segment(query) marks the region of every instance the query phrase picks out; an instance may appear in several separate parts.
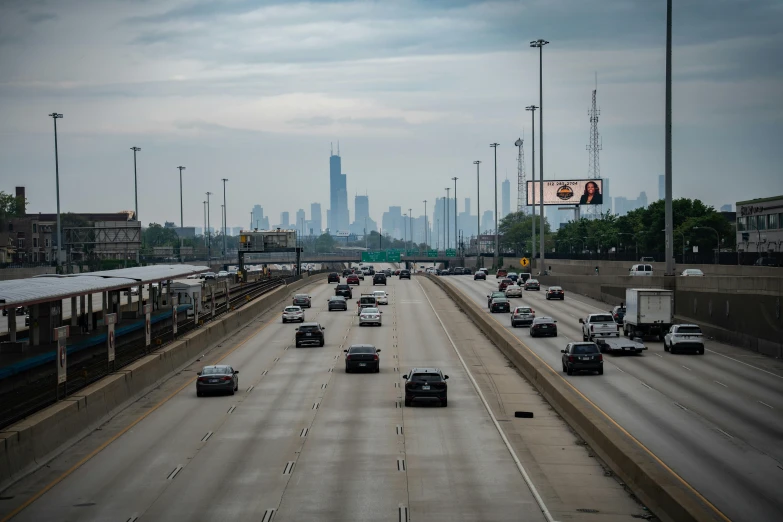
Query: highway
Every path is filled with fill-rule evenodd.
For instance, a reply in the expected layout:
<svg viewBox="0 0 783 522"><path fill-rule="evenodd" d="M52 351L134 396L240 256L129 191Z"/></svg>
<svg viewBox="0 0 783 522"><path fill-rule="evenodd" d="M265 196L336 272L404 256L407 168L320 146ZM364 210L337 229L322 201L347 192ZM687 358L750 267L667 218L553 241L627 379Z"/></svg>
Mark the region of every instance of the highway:
<svg viewBox="0 0 783 522"><path fill-rule="evenodd" d="M573 520L599 520L576 509L599 502L603 520L630 521L644 512L583 447L574 446L575 435L503 358L433 283L416 277L409 281L390 278L388 287L372 287L370 277L361 283L361 290L386 289L392 299L383 309L383 327L358 327L355 312L326 312L326 301L335 289L323 281L307 288L314 301L305 318L326 326L326 347L296 349L293 345L294 324L281 324L278 311L248 326L244 340L237 337L191 366L37 472L4 491L0 503L0 520L22 506L13 521L159 520L164 521L221 520L294 521L313 520L354 521L465 521L546 520L542 509L472 383L440 318L441 313L470 364L492 375L476 374L523 461L532 463L531 473L547 503ZM449 376L449 407L403 407L402 375L413 366L438 366ZM194 373L205 363L219 361L239 369L240 391L235 396L195 397ZM343 348L355 343L371 343L382 349L380 374L344 374ZM526 400L538 417L521 436L504 411ZM423 289L422 282L441 295L434 307ZM585 481L580 477L590 477L578 493L571 493L573 484ZM540 446L524 445L541 438Z"/></svg>
<svg viewBox="0 0 783 522"><path fill-rule="evenodd" d="M579 317L610 309L606 304L566 292L566 301L546 301L544 287L540 292L526 291L521 299L511 298L512 305L531 305L538 316L547 315L558 320L558 338L530 338L528 328L511 328L508 314L493 314L497 322L522 340L524 344L643 444L731 519L737 521L783 521L783 444L783 365L779 361L708 340L706 355L674 355L664 352L661 342L647 342L648 350L641 356L604 356L605 374L601 376L587 374L567 376L561 370L561 349L570 341L582 341ZM486 310L486 296L498 287L495 277L490 275L486 281L474 281L472 276L450 276L442 278Z"/></svg>

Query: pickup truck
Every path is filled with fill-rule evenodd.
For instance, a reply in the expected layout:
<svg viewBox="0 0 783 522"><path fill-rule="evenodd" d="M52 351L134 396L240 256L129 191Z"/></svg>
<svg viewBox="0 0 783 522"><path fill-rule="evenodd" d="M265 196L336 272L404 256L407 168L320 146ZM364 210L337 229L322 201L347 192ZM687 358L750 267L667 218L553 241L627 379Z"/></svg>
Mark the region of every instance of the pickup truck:
<svg viewBox="0 0 783 522"><path fill-rule="evenodd" d="M616 339L608 338L599 338L594 340L602 353L630 353L639 354L648 349L643 343L633 340L621 338Z"/></svg>
<svg viewBox="0 0 783 522"><path fill-rule="evenodd" d="M584 319L580 318L578 322L582 324L583 341L593 341L599 337L619 337L619 325L616 324L611 314L605 313L599 313L595 314L590 314Z"/></svg>

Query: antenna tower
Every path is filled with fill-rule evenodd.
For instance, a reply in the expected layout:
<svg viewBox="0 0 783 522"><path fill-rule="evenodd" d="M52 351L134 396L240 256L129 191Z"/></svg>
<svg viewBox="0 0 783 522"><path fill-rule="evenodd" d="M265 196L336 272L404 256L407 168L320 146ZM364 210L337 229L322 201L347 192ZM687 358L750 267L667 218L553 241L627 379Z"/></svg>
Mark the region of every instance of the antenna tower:
<svg viewBox="0 0 783 522"><path fill-rule="evenodd" d="M518 194L517 211L527 215L527 192L526 177L524 153L524 138L520 138L514 143L518 148Z"/></svg>
<svg viewBox="0 0 783 522"><path fill-rule="evenodd" d="M593 179L601 178L599 154L602 148L598 126L600 111L597 107L596 96L597 98L597 75L596 77L596 87L592 92L592 105L588 112L590 127L590 133L589 142L585 149L588 151L588 178ZM602 213L602 205L590 205L586 217L593 219L600 217Z"/></svg>

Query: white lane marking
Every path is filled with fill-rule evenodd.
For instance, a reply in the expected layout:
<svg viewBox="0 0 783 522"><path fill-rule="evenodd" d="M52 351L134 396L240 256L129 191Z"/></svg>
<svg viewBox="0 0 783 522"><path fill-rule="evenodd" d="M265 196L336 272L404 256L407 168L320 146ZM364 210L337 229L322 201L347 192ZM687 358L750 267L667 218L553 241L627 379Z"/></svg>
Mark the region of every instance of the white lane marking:
<svg viewBox="0 0 783 522"><path fill-rule="evenodd" d="M783 376L779 375L757 367L739 360L720 353L709 349L704 349L707 351L723 357L739 363L778 378L783 379Z"/></svg>
<svg viewBox="0 0 783 522"><path fill-rule="evenodd" d="M759 400L758 402L763 405L771 409L774 409L774 407L764 402Z"/></svg>
<svg viewBox="0 0 783 522"><path fill-rule="evenodd" d="M719 428L715 427L714 429L727 437L731 439L735 438L723 430Z"/></svg>
<svg viewBox="0 0 783 522"><path fill-rule="evenodd" d="M656 353L653 354L659 357L659 358L663 358L660 354Z"/></svg>
<svg viewBox="0 0 783 522"><path fill-rule="evenodd" d="M674 405L681 409L685 411L688 411L688 408L676 402L674 402Z"/></svg>
<svg viewBox="0 0 783 522"><path fill-rule="evenodd" d="M712 381L724 387L728 388L729 387L725 384L716 380Z"/></svg>
<svg viewBox="0 0 783 522"><path fill-rule="evenodd" d="M693 371L691 369L683 365L681 365L683 368L689 371Z"/></svg>
<svg viewBox="0 0 783 522"><path fill-rule="evenodd" d="M167 480L173 480L176 476L183 468L183 466L179 465L167 476Z"/></svg>
<svg viewBox="0 0 783 522"><path fill-rule="evenodd" d="M616 369L623 373L625 373L624 370L622 370L619 366L615 366Z"/></svg>
<svg viewBox="0 0 783 522"><path fill-rule="evenodd" d="M651 390L653 390L653 388L646 384L647 383L641 382L642 385Z"/></svg>
<svg viewBox="0 0 783 522"><path fill-rule="evenodd" d="M469 369L443 322L423 288L418 280L417 283L428 302L431 308L459 359L474 388L478 394L483 404L513 459L519 471L534 497L542 512L548 522L554 522L554 519L537 490L510 443L490 407L476 381Z"/></svg>

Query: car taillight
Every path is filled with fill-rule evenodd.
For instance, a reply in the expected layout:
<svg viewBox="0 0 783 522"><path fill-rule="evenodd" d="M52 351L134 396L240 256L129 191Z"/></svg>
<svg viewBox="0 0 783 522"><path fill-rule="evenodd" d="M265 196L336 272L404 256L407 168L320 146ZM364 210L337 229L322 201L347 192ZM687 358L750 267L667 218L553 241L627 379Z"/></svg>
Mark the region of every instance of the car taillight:
<svg viewBox="0 0 783 522"><path fill-rule="evenodd" d="M229 381L233 378L229 376L223 376L221 379L221 380L225 381Z"/></svg>
<svg viewBox="0 0 783 522"><path fill-rule="evenodd" d="M198 380L200 382L207 382L208 380L208 378L206 377L199 377Z"/></svg>
<svg viewBox="0 0 783 522"><path fill-rule="evenodd" d="M598 354L598 360L601 361L603 360L603 358L601 354Z"/></svg>
<svg viewBox="0 0 783 522"><path fill-rule="evenodd" d="M415 387L415 383L413 382L407 382L405 387L407 388L405 389L411 389Z"/></svg>
<svg viewBox="0 0 783 522"><path fill-rule="evenodd" d="M377 354L374 355L374 360L377 361L379 360L379 358Z"/></svg>
<svg viewBox="0 0 783 522"><path fill-rule="evenodd" d="M571 355L568 356L568 361L570 362L574 362L574 357Z"/></svg>
<svg viewBox="0 0 783 522"><path fill-rule="evenodd" d="M346 359L347 361L351 360L351 356L349 353L347 356L346 354Z"/></svg>

